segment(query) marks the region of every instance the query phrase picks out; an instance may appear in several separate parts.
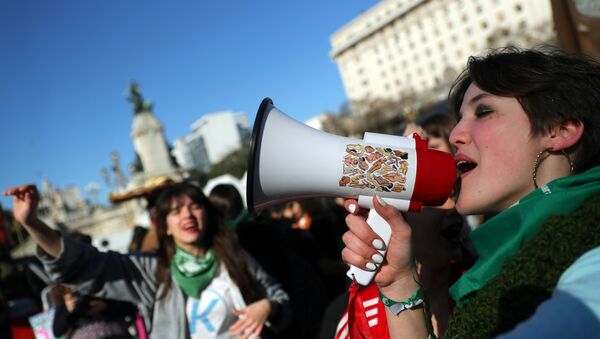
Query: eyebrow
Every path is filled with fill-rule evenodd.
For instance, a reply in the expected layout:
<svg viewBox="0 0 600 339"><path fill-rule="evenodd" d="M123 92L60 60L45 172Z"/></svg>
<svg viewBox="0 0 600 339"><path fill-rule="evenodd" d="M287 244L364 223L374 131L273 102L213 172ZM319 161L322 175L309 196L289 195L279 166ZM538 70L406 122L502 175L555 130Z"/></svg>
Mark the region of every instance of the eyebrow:
<svg viewBox="0 0 600 339"><path fill-rule="evenodd" d="M478 101L485 97L489 97L492 96L491 94L487 93L481 93L471 98L470 102L469 100L469 105L473 105L474 104Z"/></svg>

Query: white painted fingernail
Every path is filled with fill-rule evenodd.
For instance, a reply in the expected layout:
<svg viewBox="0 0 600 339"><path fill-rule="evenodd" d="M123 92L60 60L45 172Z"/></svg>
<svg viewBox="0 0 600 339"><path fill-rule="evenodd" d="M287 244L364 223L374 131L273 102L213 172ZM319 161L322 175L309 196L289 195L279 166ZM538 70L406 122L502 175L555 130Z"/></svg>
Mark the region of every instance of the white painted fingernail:
<svg viewBox="0 0 600 339"><path fill-rule="evenodd" d="M384 258L383 257L383 256L377 253L372 256L372 260L377 264L378 264L382 263Z"/></svg>
<svg viewBox="0 0 600 339"><path fill-rule="evenodd" d="M382 240L378 239L376 239L372 241L372 245L378 250L382 250L384 248L384 244Z"/></svg>
<svg viewBox="0 0 600 339"><path fill-rule="evenodd" d="M369 262L369 263L366 264L366 268L369 270L373 271L377 268L375 264Z"/></svg>
<svg viewBox="0 0 600 339"><path fill-rule="evenodd" d="M351 204L348 206L348 210L350 213L354 213L355 212L357 207L356 206L355 204Z"/></svg>
<svg viewBox="0 0 600 339"><path fill-rule="evenodd" d="M379 203L382 207L386 207L387 205L387 204L379 195L375 195L375 197Z"/></svg>

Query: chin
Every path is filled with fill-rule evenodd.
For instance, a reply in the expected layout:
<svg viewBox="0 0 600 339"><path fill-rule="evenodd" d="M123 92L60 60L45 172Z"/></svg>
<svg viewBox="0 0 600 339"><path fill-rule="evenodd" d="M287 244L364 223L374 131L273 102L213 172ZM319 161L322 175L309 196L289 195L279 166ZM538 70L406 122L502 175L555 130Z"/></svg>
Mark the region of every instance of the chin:
<svg viewBox="0 0 600 339"><path fill-rule="evenodd" d="M460 199L460 195L456 203L455 207L458 213L462 215L466 215L479 214L481 213L477 207L477 206L472 203L474 202L465 201L465 199Z"/></svg>

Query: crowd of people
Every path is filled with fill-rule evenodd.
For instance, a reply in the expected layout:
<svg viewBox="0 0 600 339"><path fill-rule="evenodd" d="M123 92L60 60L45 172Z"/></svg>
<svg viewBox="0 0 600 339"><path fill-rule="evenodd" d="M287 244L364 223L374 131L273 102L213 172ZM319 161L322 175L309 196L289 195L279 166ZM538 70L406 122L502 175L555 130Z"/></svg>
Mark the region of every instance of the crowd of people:
<svg viewBox="0 0 600 339"><path fill-rule="evenodd" d="M561 337L594 338L600 333L600 295L594 286L600 278L600 240L598 206L600 195L600 63L585 56L566 54L555 49L525 50L504 47L481 57L471 57L449 92L449 112L429 112L404 128L403 135L419 133L429 147L454 154L459 175L455 190L443 206L426 208L419 213L401 213L377 195L372 200L375 209L393 229L385 257L380 257L381 239L367 225L365 215L354 199L315 199L289 202L254 215L248 213L236 188L226 185L216 186L207 197L194 182L166 184L152 199L153 228L136 236L129 254L99 251L88 242L51 229L36 216L39 197L35 185L14 186L3 193L13 197L13 215L39 247L36 252L51 280L56 335L108 331L104 338L387 338L556 338ZM373 292L379 309L385 310L374 324L349 308L349 298L362 290ZM376 272L372 284L357 290L345 274L349 265ZM466 216L477 216L475 224ZM0 317L6 313L0 303Z"/></svg>

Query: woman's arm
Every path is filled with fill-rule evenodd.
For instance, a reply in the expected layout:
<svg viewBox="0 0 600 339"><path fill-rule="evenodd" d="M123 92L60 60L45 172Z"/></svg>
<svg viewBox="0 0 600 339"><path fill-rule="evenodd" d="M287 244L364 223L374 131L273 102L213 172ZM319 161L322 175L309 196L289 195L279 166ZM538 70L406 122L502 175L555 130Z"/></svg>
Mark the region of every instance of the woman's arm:
<svg viewBox="0 0 600 339"><path fill-rule="evenodd" d="M386 257L374 278L380 292L388 298L395 301L405 301L410 297L420 288L415 267L411 242L411 227L394 207L383 204L374 196L373 203L378 214L386 220L392 229L392 234L387 248ZM358 203L354 200L350 199L345 202L346 209L353 212L345 218L349 229L343 236L345 247L342 252L342 259L348 264L367 270L367 263L374 263L373 256L378 253L376 246L381 239L371 229L366 222L365 216L359 213ZM386 313L389 331L391 338L428 338L428 333L423 308L409 309L403 311L396 315L386 306Z"/></svg>
<svg viewBox="0 0 600 339"><path fill-rule="evenodd" d="M39 201L39 195L35 185L23 185L10 188L4 191L4 196L13 196L13 214L15 219L24 227L36 244L49 255L54 258L58 256L61 250L61 246L60 235L49 227L37 217L37 208Z"/></svg>
<svg viewBox="0 0 600 339"><path fill-rule="evenodd" d="M156 267L156 258L148 256L129 256L114 252L100 252L95 247L75 241L51 229L37 218L36 210L39 199L38 191L34 185L24 185L7 189L4 194L13 196L13 212L16 220L22 224L43 252L38 251L38 255L53 281L69 284L76 288L79 293L124 301L139 302L149 306L155 302L157 283L154 275Z"/></svg>

